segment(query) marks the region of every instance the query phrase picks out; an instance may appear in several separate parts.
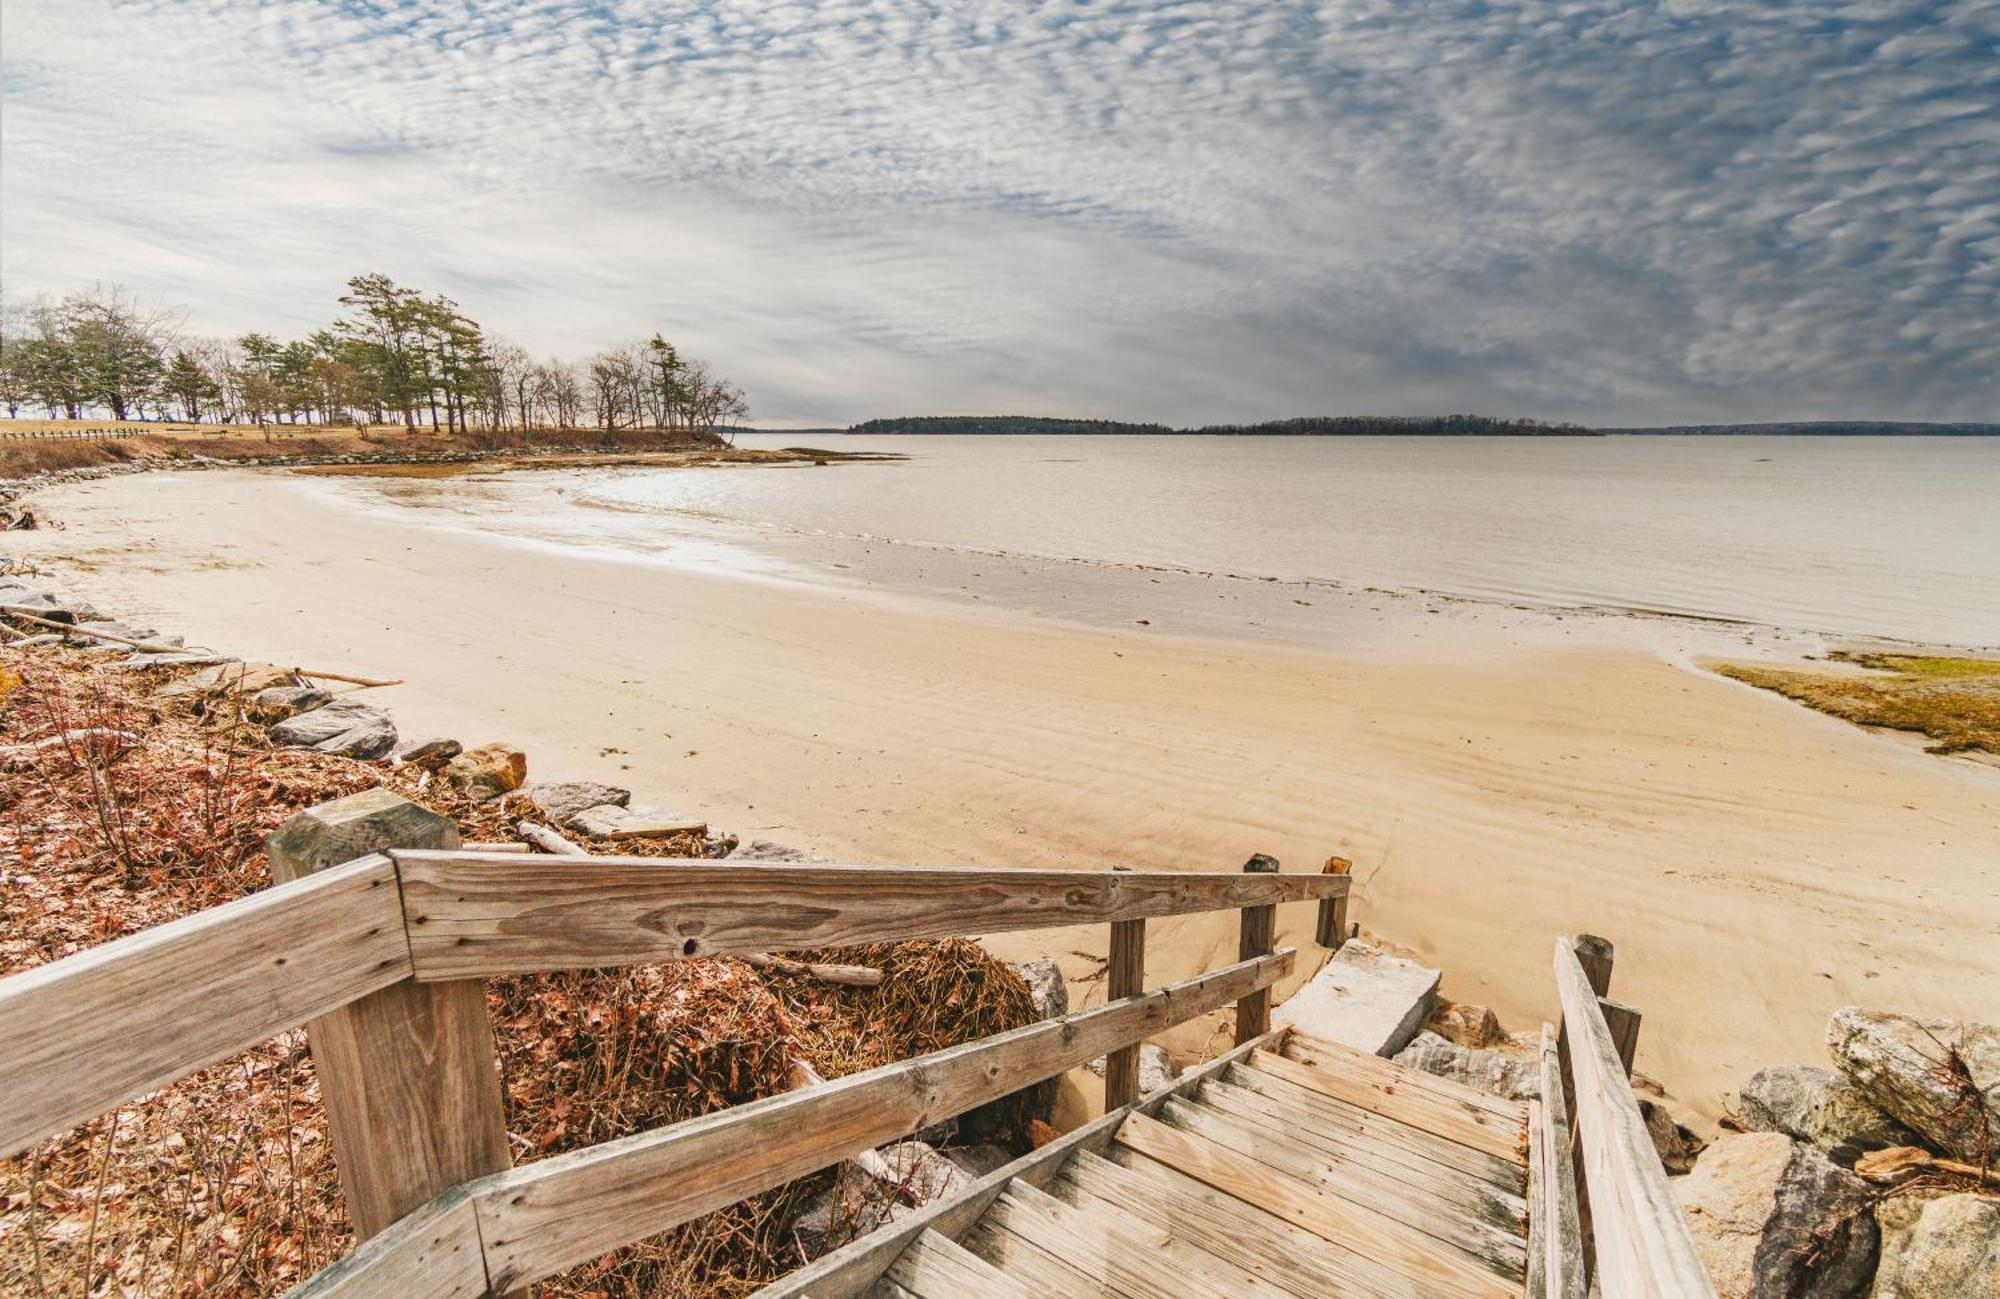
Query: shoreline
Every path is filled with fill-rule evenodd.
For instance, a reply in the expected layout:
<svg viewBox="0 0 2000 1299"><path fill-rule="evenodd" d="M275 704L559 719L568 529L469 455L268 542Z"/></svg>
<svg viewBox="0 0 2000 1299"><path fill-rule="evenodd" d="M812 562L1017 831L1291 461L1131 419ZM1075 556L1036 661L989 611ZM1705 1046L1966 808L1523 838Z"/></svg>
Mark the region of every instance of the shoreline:
<svg viewBox="0 0 2000 1299"><path fill-rule="evenodd" d="M501 545L494 539L347 511L310 493L272 493L260 476L223 474L65 486L54 501L67 532L23 535L12 549L98 602L274 662L308 659L410 679L385 701L410 730L512 741L564 776L642 787L721 824L870 861L1039 865L1232 866L1259 850L1300 870L1335 852L1357 861L1356 919L1452 974L1454 999L1490 1004L1510 1024L1547 1017L1546 935L1588 929L1619 943L1624 988L1649 1016L1639 1067L1710 1119L1749 1066L1811 1055L1828 1011L1855 1002L1991 1021L2000 961L1978 937L2000 928L2000 907L1979 864L2000 858L2000 783L1729 681L1694 675L1636 647L1481 644L1409 663L1074 626L994 608L959 610ZM1178 978L1235 943L1215 925L1161 924L1153 978ZM1102 938L1059 931L994 947L1004 957L1056 954L1073 980L1091 968L1068 953ZM1312 915L1279 915L1280 942L1311 938ZM353 593L334 609L313 598L321 588Z"/></svg>

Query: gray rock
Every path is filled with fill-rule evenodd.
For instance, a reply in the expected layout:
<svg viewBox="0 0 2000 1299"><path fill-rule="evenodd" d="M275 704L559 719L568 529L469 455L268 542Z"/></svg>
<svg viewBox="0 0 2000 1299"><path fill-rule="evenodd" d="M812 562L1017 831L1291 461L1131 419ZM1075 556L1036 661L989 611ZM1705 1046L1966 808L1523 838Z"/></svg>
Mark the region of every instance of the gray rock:
<svg viewBox="0 0 2000 1299"><path fill-rule="evenodd" d="M267 723L280 722L299 714L321 708L331 702L334 698L330 692L315 687L299 686L283 686L268 688L257 692L253 697L249 711L254 720Z"/></svg>
<svg viewBox="0 0 2000 1299"><path fill-rule="evenodd" d="M319 709L297 715L270 728L270 739L281 747L314 749L321 752L368 760L386 756L394 749L397 735L393 722L386 713L356 701L338 700Z"/></svg>
<svg viewBox="0 0 2000 1299"><path fill-rule="evenodd" d="M608 838L615 835L649 837L648 828L690 823L695 819L673 811L644 804L625 806L613 802L587 808L572 815L566 822L567 827L594 839Z"/></svg>
<svg viewBox="0 0 2000 1299"><path fill-rule="evenodd" d="M1027 983L1037 1016L1041 1019L1055 1018L1069 1013L1067 986L1059 966L1052 959L1040 959L1014 964L1010 967Z"/></svg>
<svg viewBox="0 0 2000 1299"><path fill-rule="evenodd" d="M1448 1041L1434 1032L1423 1031L1393 1057L1399 1062L1488 1093L1519 1100L1533 1099L1539 1095L1539 1063L1494 1050L1473 1049Z"/></svg>
<svg viewBox="0 0 2000 1299"><path fill-rule="evenodd" d="M0 600L0 614L22 613L45 620L73 624L98 620L99 614L94 606L83 600L65 598L46 590L18 590Z"/></svg>
<svg viewBox="0 0 2000 1299"><path fill-rule="evenodd" d="M458 740L447 738L431 738L407 745L397 752L396 759L400 763L417 766L432 771L438 771L453 758L463 752L463 746Z"/></svg>
<svg viewBox="0 0 2000 1299"><path fill-rule="evenodd" d="M1498 1046L1506 1040L1506 1034L1491 1008L1468 1003L1440 1002L1435 1007L1425 1023L1426 1030L1456 1045L1477 1050Z"/></svg>
<svg viewBox="0 0 2000 1299"><path fill-rule="evenodd" d="M877 1152L886 1164L889 1181L865 1172L853 1161L841 1164L832 1187L811 1201L795 1221L794 1229L811 1255L823 1254L970 1185L974 1177L925 1143L907 1140Z"/></svg>
<svg viewBox="0 0 2000 1299"><path fill-rule="evenodd" d="M217 665L239 661L224 655L194 651L176 651L146 652L132 652L126 657L106 666L123 670L143 670L164 667L184 667Z"/></svg>
<svg viewBox="0 0 2000 1299"><path fill-rule="evenodd" d="M539 782L528 785L522 791L550 821L560 826L567 826L573 817L589 809L605 806L625 807L631 800L631 791L594 781L572 781L568 782Z"/></svg>
<svg viewBox="0 0 2000 1299"><path fill-rule="evenodd" d="M1640 1098L1638 1102L1642 1119L1663 1166L1670 1175L1679 1176L1688 1173L1707 1144L1699 1135L1675 1120L1665 1106L1650 1099Z"/></svg>
<svg viewBox="0 0 2000 1299"><path fill-rule="evenodd" d="M765 839L752 839L748 845L739 847L732 855L739 860L794 862L810 862L824 860L799 849Z"/></svg>
<svg viewBox="0 0 2000 1299"><path fill-rule="evenodd" d="M1164 1048L1152 1043L1142 1043L1139 1048L1138 1090L1142 1096L1167 1086L1177 1075ZM1085 1066L1100 1078L1106 1074L1108 1066L1107 1057L1097 1057Z"/></svg>
<svg viewBox="0 0 2000 1299"><path fill-rule="evenodd" d="M703 856L712 860L718 860L729 857L739 845L739 838L731 833L711 831L704 841Z"/></svg>
<svg viewBox="0 0 2000 1299"><path fill-rule="evenodd" d="M1358 940L1350 940L1305 984L1273 1012L1273 1026L1293 1026L1306 1033L1371 1054L1394 1055L1413 1039L1431 1012L1441 973Z"/></svg>
<svg viewBox="0 0 2000 1299"><path fill-rule="evenodd" d="M1866 1183L1831 1162L1822 1152L1777 1133L1725 1134L1703 1152L1690 1174L1672 1184L1697 1249L1721 1299L1846 1299L1863 1293L1875 1266L1878 1235L1871 1209L1876 1195Z"/></svg>
<svg viewBox="0 0 2000 1299"><path fill-rule="evenodd" d="M1752 1130L1781 1132L1822 1149L1837 1163L1849 1167L1866 1151L1915 1143L1914 1135L1871 1103L1851 1082L1833 1070L1808 1066L1782 1066L1759 1070L1744 1083L1741 1094L1743 1120Z"/></svg>
<svg viewBox="0 0 2000 1299"><path fill-rule="evenodd" d="M1958 1021L1922 1020L1902 1015L1850 1007L1835 1012L1828 1023L1827 1044L1835 1065L1872 1104L1922 1137L1925 1143L1960 1160L1976 1164L2000 1151L2000 1082L2000 1027Z"/></svg>
<svg viewBox="0 0 2000 1299"><path fill-rule="evenodd" d="M1871 1294L1872 1299L1987 1299L2000 1294L2000 1200L1964 1193L1928 1198L1916 1195L1887 1197L1876 1207L1875 1216L1881 1232L1881 1258Z"/></svg>
<svg viewBox="0 0 2000 1299"><path fill-rule="evenodd" d="M63 644L68 638L62 633L50 632L27 637L25 639L9 643L11 648L24 648Z"/></svg>
<svg viewBox="0 0 2000 1299"><path fill-rule="evenodd" d="M162 636L156 630L137 627L117 621L95 620L78 624L76 634L78 640L86 644L102 647L121 648L116 642L98 639L100 633L131 640L141 641L153 646L170 647L184 647L184 638L177 636Z"/></svg>

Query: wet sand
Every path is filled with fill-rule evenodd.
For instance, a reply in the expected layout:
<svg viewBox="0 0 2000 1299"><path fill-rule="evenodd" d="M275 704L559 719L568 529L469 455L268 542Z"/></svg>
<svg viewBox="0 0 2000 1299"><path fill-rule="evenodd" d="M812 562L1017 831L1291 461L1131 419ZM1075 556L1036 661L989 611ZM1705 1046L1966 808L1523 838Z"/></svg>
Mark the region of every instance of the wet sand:
<svg viewBox="0 0 2000 1299"><path fill-rule="evenodd" d="M1307 871L1335 852L1356 860L1355 919L1446 969L1446 995L1492 1005L1513 1029L1552 1015L1550 939L1581 928L1611 937L1619 950L1613 994L1644 1011L1638 1066L1711 1117L1746 1073L1762 1064L1819 1060L1826 1013L1854 1001L1929 1014L2000 1018L2000 778L1991 770L1931 757L1607 636L1562 643L1503 624L1425 640L1430 652L1399 659L1089 627L992 608L686 571L427 527L420 513L361 512L284 475L232 472L140 475L50 490L40 499L67 529L8 537L8 547L117 613L244 655L409 680L378 695L410 738L435 733L520 744L537 776L606 779L740 832L869 861L1232 869L1255 850ZM1163 981L1234 959L1235 917L1154 922L1148 975ZM995 941L1006 953L1048 952L1082 975L1107 938L1081 929ZM1311 950L1312 908L1281 912L1280 939Z"/></svg>

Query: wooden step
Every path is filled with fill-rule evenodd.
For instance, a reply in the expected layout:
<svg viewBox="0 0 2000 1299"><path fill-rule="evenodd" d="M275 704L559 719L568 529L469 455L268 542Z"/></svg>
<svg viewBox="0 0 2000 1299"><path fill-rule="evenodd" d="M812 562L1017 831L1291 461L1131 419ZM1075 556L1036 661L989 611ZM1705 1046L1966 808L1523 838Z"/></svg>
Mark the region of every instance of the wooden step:
<svg viewBox="0 0 2000 1299"><path fill-rule="evenodd" d="M1123 1214L1081 1210L1024 1184L1017 1184L1002 1195L987 1214L998 1224L1044 1248L1070 1266L1129 1299L1233 1299L1237 1296L1254 1296L1258 1299L1289 1299L1284 1292L1266 1285L1258 1279Z"/></svg>
<svg viewBox="0 0 2000 1299"><path fill-rule="evenodd" d="M1249 1063L1252 1067L1477 1150L1525 1166L1525 1113L1519 1125L1503 1120L1475 1107L1446 1102L1413 1090L1379 1083L1344 1066L1344 1062L1331 1058L1312 1066L1262 1049L1252 1053Z"/></svg>
<svg viewBox="0 0 2000 1299"><path fill-rule="evenodd" d="M972 1296L976 1299L1052 1299L1006 1275L955 1242L937 1232L925 1230L897 1257L885 1274L886 1281L921 1299L948 1299L952 1296Z"/></svg>
<svg viewBox="0 0 2000 1299"><path fill-rule="evenodd" d="M1498 1096L1387 1058L1362 1054L1340 1044L1317 1038L1295 1028L1284 1040L1280 1054L1307 1064L1320 1064L1330 1059L1339 1059L1358 1074L1422 1091L1445 1101L1475 1106L1507 1121L1526 1122L1526 1102Z"/></svg>
<svg viewBox="0 0 2000 1299"><path fill-rule="evenodd" d="M1526 1220L1527 1198L1477 1177L1422 1158L1385 1152L1378 1144L1345 1129L1315 1123L1311 1113L1233 1084L1208 1080L1192 1095L1201 1103L1253 1125L1273 1128L1319 1153L1336 1173L1365 1184L1384 1179L1400 1183L1464 1214L1499 1224Z"/></svg>
<svg viewBox="0 0 2000 1299"><path fill-rule="evenodd" d="M1391 1179L1375 1178L1364 1181L1349 1172L1332 1170L1323 1156L1271 1124L1248 1124L1202 1104L1169 1098L1161 1115L1173 1126L1192 1133L1394 1224L1383 1229L1418 1246L1424 1237L1468 1255L1499 1276L1520 1280L1525 1274L1525 1221L1517 1216L1504 1217L1497 1223L1457 1211L1434 1194Z"/></svg>
<svg viewBox="0 0 2000 1299"><path fill-rule="evenodd" d="M1114 1146L1105 1158L1082 1152L1068 1164L1055 1186L1058 1195L1084 1197L1137 1216L1263 1276L1303 1299L1428 1299L1423 1287L1338 1243L1331 1242L1130 1149Z"/></svg>
<svg viewBox="0 0 2000 1299"><path fill-rule="evenodd" d="M1433 1164L1463 1172L1508 1192L1525 1194L1525 1165L1471 1148L1400 1121L1256 1069L1237 1064L1222 1073L1224 1081L1313 1114L1324 1130L1341 1130L1363 1138L1387 1157Z"/></svg>
<svg viewBox="0 0 2000 1299"><path fill-rule="evenodd" d="M1464 1252L1410 1230L1377 1212L1327 1194L1311 1185L1273 1170L1258 1160L1136 1112L1123 1121L1116 1140L1218 1189L1266 1210L1324 1238L1338 1242L1432 1288L1435 1293L1469 1299L1517 1299L1522 1285L1518 1277L1510 1282Z"/></svg>
<svg viewBox="0 0 2000 1299"><path fill-rule="evenodd" d="M1100 1283L1031 1240L1006 1229L989 1212L967 1229L962 1242L966 1248L1000 1271L1046 1299L1067 1299L1076 1295L1088 1299L1126 1299L1117 1291Z"/></svg>

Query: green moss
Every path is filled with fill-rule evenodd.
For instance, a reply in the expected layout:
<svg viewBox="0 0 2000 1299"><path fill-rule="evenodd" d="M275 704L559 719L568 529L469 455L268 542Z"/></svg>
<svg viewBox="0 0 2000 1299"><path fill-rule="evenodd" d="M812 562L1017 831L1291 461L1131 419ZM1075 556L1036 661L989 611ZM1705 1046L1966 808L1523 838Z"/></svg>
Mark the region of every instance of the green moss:
<svg viewBox="0 0 2000 1299"><path fill-rule="evenodd" d="M1780 694L1806 706L1861 725L1922 734L1933 741L1928 750L1939 753L1978 751L2000 754L2000 661L1966 658L1837 653L1833 657L1872 671L1858 672L1734 663L1719 664L1716 670L1727 677Z"/></svg>

